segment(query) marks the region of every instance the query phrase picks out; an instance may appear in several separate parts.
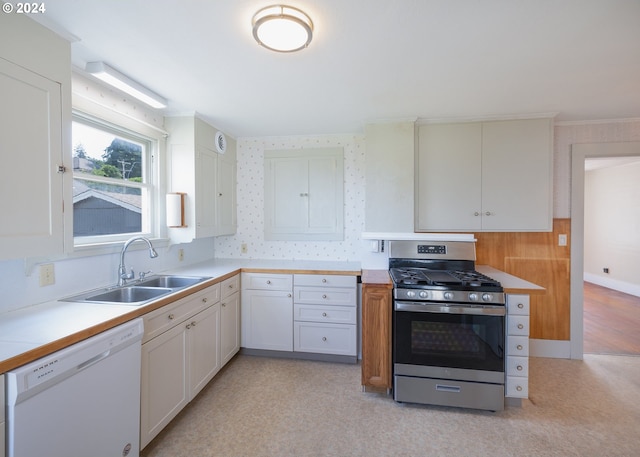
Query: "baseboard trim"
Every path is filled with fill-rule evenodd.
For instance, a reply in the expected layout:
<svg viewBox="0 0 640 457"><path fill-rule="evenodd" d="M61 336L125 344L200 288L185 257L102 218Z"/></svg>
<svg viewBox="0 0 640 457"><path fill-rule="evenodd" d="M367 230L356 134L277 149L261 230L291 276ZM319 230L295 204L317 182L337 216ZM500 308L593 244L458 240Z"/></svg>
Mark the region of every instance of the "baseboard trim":
<svg viewBox="0 0 640 457"><path fill-rule="evenodd" d="M640 297L640 285L614 279L610 278L603 277L603 276L585 272L583 276L584 281L624 293Z"/></svg>
<svg viewBox="0 0 640 457"><path fill-rule="evenodd" d="M555 340L529 339L529 355L533 357L562 358L571 359L571 345L569 340Z"/></svg>
<svg viewBox="0 0 640 457"><path fill-rule="evenodd" d="M246 355L266 357L297 359L321 361L328 362L348 363L357 364L358 360L357 356L350 356L330 354L311 353L268 350L244 348L240 348L240 353Z"/></svg>

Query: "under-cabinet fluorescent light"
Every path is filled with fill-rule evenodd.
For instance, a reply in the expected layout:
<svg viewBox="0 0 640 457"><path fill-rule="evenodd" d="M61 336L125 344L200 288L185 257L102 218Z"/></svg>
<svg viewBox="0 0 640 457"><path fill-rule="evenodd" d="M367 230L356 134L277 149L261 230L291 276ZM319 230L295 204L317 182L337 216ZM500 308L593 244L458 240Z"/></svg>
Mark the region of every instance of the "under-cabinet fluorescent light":
<svg viewBox="0 0 640 457"><path fill-rule="evenodd" d="M103 62L88 62L85 67L86 71L97 78L118 89L136 98L154 108L161 109L167 107L167 100L151 91L145 87L109 66Z"/></svg>

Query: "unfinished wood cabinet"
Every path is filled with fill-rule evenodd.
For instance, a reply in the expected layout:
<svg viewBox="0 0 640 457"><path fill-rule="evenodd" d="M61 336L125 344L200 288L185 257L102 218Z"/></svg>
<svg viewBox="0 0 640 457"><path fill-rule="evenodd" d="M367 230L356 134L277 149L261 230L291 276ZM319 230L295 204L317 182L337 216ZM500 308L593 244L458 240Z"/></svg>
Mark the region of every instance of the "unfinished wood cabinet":
<svg viewBox="0 0 640 457"><path fill-rule="evenodd" d="M392 326L392 284L386 270L364 270L362 276L362 359L361 370L362 374L361 383L364 390L369 387L386 389L388 394L392 387L392 342L391 338Z"/></svg>

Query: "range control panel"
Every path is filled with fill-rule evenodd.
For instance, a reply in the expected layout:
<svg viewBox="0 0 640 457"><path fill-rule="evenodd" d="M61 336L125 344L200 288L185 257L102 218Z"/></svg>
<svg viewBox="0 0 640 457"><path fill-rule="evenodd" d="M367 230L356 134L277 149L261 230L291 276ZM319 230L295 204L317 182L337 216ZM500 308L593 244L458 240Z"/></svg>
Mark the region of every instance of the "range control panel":
<svg viewBox="0 0 640 457"><path fill-rule="evenodd" d="M420 254L443 254L443 255L447 253L446 246L444 245L418 245L417 248L417 253Z"/></svg>

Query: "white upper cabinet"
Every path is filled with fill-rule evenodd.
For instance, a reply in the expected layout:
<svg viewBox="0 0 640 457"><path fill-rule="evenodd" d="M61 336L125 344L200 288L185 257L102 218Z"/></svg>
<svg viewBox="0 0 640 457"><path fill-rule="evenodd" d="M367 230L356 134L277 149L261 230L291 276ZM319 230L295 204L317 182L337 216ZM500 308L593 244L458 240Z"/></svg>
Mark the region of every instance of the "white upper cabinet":
<svg viewBox="0 0 640 457"><path fill-rule="evenodd" d="M420 125L418 152L416 156L416 231L550 231L552 227L552 120L548 118L477 123Z"/></svg>
<svg viewBox="0 0 640 457"><path fill-rule="evenodd" d="M5 172L0 182L0 211L4 222L0 228L0 255L2 259L60 254L72 246L71 198L70 95L71 68L69 43L26 17L14 14L1 14L0 26L3 36L12 36L11 40L0 39L0 148ZM68 216L64 212L64 201L67 200ZM20 47L19 43L30 43Z"/></svg>
<svg viewBox="0 0 640 457"><path fill-rule="evenodd" d="M343 148L319 148L314 149L265 151L265 240L342 240L344 236L343 173Z"/></svg>
<svg viewBox="0 0 640 457"><path fill-rule="evenodd" d="M217 152L215 146L216 129L198 118L192 117L166 117L165 126L169 132L168 145L168 172L169 176L168 191L185 193L185 227L169 229L170 238L175 242L189 242L194 239L235 233L236 227L236 142L232 139L227 139L227 148L224 155Z"/></svg>

